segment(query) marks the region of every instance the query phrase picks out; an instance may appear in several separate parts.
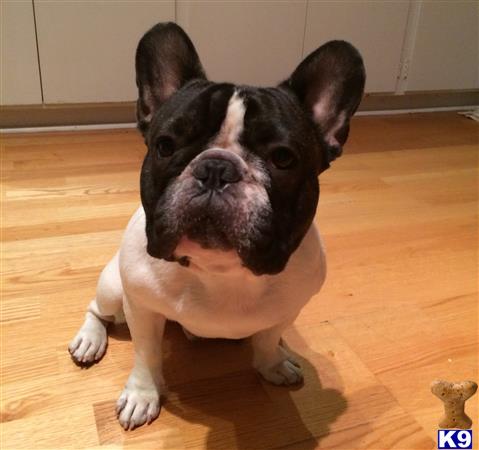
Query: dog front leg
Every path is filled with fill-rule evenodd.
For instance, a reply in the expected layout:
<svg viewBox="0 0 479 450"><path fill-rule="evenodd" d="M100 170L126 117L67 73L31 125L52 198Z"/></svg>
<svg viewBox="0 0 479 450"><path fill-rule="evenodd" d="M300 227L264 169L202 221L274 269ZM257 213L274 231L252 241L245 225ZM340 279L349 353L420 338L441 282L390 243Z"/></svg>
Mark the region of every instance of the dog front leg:
<svg viewBox="0 0 479 450"><path fill-rule="evenodd" d="M289 353L285 346L282 345L281 338L282 333L291 322L287 322L259 332L252 336L252 342L254 354L253 361L253 365L266 380L277 385L291 385L303 382L303 375L302 370L299 364Z"/></svg>
<svg viewBox="0 0 479 450"><path fill-rule="evenodd" d="M153 421L159 415L161 390L163 383L161 345L166 320L164 316L137 306L125 298L124 303L125 316L130 330L135 353L134 365L124 389L117 403L117 412L119 421L124 429L131 429Z"/></svg>

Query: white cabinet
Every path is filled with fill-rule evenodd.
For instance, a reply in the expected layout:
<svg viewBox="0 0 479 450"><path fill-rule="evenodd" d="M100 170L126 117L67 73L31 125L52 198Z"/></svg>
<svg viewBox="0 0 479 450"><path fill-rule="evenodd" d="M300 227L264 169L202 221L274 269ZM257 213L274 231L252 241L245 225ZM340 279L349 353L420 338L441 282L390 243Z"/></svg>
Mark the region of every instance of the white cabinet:
<svg viewBox="0 0 479 450"><path fill-rule="evenodd" d="M275 85L289 76L301 59L306 8L306 0L278 1L241 1L225 0L221 1L177 0L177 22L186 30L196 47L209 78L216 81L228 81L237 83L259 85Z"/></svg>
<svg viewBox="0 0 479 450"><path fill-rule="evenodd" d="M33 7L31 1L14 1L2 0L0 7L1 51L1 80L0 105L42 104L41 87L36 46Z"/></svg>
<svg viewBox="0 0 479 450"><path fill-rule="evenodd" d="M176 21L187 31L197 49L209 78L213 80L255 85L274 85L288 77L302 58L328 40L343 39L352 42L364 56L367 73L366 93L398 93L416 91L449 91L479 88L479 0L165 0L1 0L1 84L0 101L1 105L126 102L135 101L137 94L135 83L134 60L136 46L143 33L159 21ZM405 60L399 84L401 57Z"/></svg>
<svg viewBox="0 0 479 450"><path fill-rule="evenodd" d="M36 17L44 100L46 104L56 103L109 102L130 101L136 99L137 93L135 84L134 65L134 57L137 44L144 32L159 21L173 21L175 17L175 1L65 1L35 0Z"/></svg>
<svg viewBox="0 0 479 450"><path fill-rule="evenodd" d="M308 6L304 47L305 56L326 41L334 39L347 40L357 47L364 59L367 73L366 92L394 92L396 84L404 35L406 28L409 4L408 0L384 1L365 1L361 0L335 1L310 1Z"/></svg>
<svg viewBox="0 0 479 450"><path fill-rule="evenodd" d="M410 91L453 90L478 88L479 46L478 26L479 22L479 4L478 0L466 1L455 0L441 1L424 1L419 10L419 19L409 71L406 89Z"/></svg>

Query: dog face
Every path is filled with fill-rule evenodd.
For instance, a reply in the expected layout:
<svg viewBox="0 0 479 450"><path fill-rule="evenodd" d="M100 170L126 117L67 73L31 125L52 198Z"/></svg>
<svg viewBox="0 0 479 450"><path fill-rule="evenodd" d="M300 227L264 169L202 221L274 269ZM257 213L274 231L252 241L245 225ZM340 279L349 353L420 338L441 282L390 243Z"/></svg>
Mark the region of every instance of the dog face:
<svg viewBox="0 0 479 450"><path fill-rule="evenodd" d="M186 263L188 255L181 254L182 242L191 240L205 249L235 252L244 266L257 275L278 273L283 270L290 256L298 246L310 226L315 214L319 193L318 177L341 152L348 135L349 120L361 100L365 78L363 63L359 54L348 42L334 41L325 44L306 58L286 81L274 88L257 88L208 81L193 45L182 29L173 23L157 24L145 34L138 46L136 57L137 82L139 93L137 108L138 125L148 147L141 174L141 197L146 216L147 251L153 257Z"/></svg>

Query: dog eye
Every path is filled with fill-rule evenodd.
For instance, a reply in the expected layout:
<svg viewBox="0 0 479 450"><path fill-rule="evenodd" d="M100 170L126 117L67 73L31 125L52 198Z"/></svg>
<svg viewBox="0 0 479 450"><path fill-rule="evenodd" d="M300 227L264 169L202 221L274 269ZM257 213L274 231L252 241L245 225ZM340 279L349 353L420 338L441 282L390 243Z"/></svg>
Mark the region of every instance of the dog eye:
<svg viewBox="0 0 479 450"><path fill-rule="evenodd" d="M157 139L156 144L156 149L160 157L167 157L171 156L174 152L176 147L174 141L171 137L167 136L161 136Z"/></svg>
<svg viewBox="0 0 479 450"><path fill-rule="evenodd" d="M297 162L297 158L293 151L286 147L278 147L272 151L270 157L271 161L277 169L284 170L290 169L294 167Z"/></svg>

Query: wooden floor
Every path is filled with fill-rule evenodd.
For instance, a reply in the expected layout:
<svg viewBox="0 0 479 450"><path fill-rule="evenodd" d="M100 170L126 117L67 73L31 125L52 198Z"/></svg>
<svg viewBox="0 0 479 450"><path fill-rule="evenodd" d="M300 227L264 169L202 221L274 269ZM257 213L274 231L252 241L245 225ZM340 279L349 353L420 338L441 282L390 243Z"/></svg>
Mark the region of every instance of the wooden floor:
<svg viewBox="0 0 479 450"><path fill-rule="evenodd" d="M2 314L2 412L1 449L127 448L132 449L308 449L319 448L436 449L436 427L443 406L428 390L433 378L478 380L478 241L478 123L452 113L437 114L355 118L345 153L322 178L321 200L316 217L328 250L329 274L324 290L310 302L284 337L289 346L300 355L306 376L305 386L295 390L270 386L259 379L248 363L252 352L248 342L186 341L178 327L169 323L165 348L166 379L171 391L158 419L152 425L125 433L115 420L114 405L132 365L132 345L124 328L113 329L107 356L97 365L83 371L71 362L66 345L82 322L86 305L93 296L98 275L119 244L123 229L139 202L138 173L144 151L142 140L134 130L9 136L2 138L3 185ZM468 411L477 423L479 394L468 403ZM479 435L476 422L474 438L477 446Z"/></svg>

